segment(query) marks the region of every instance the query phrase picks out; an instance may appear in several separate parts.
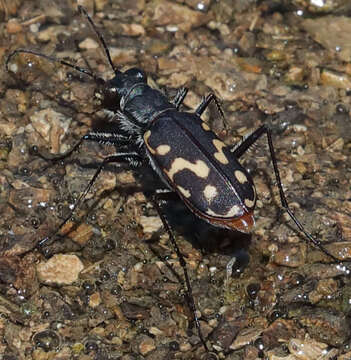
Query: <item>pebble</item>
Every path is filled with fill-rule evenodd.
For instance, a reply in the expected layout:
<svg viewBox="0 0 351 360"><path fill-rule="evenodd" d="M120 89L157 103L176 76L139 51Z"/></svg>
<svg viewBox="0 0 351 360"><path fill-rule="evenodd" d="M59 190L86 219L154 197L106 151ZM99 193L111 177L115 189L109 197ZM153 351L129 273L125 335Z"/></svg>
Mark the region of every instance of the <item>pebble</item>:
<svg viewBox="0 0 351 360"><path fill-rule="evenodd" d="M73 283L78 280L80 272L84 269L84 266L80 259L75 255L63 254L57 254L50 258L49 260L40 262L37 266L37 273L40 281L45 284L52 285L69 285Z"/></svg>

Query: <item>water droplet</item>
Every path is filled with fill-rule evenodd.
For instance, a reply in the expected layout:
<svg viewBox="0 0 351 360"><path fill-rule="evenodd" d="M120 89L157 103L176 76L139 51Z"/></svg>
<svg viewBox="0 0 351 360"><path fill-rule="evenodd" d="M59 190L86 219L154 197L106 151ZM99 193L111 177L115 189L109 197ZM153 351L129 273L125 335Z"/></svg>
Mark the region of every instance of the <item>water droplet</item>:
<svg viewBox="0 0 351 360"><path fill-rule="evenodd" d="M37 333L33 336L33 340L36 346L41 348L45 351L51 351L56 349L60 346L61 340L58 334L55 332L51 330L47 330Z"/></svg>
<svg viewBox="0 0 351 360"><path fill-rule="evenodd" d="M205 4L202 2L198 2L196 6L197 10L202 11L206 10L205 9Z"/></svg>
<svg viewBox="0 0 351 360"><path fill-rule="evenodd" d="M233 83L228 86L228 91L231 92L235 92L236 91L236 87L237 87L236 83Z"/></svg>
<svg viewBox="0 0 351 360"><path fill-rule="evenodd" d="M300 9L296 11L296 14L299 16L303 16L304 15L304 11Z"/></svg>

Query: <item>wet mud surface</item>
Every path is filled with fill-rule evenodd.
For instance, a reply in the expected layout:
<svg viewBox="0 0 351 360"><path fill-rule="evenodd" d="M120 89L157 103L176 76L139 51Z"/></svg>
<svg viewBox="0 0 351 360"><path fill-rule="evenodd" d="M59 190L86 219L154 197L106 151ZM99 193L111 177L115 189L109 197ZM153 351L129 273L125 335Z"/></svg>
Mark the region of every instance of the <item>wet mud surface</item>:
<svg viewBox="0 0 351 360"><path fill-rule="evenodd" d="M265 136L240 159L253 176L259 198L255 212L256 226L251 236L216 229L195 218L179 200L170 202L166 209L179 246L185 257L202 330L213 355L206 354L192 323L192 315L184 295L182 269L154 208L146 196L161 184L147 166L136 172L111 166L102 173L72 219L59 233L55 232L105 157L114 152L114 148L89 142L63 161L50 161L42 158L67 151L92 129L108 129L109 125L94 96L96 85L90 77L63 66L32 55L18 54L4 68L8 55L16 48L36 50L81 66L106 79L113 76L101 46L84 18L77 13L75 1L0 1L0 227L0 354L3 359L283 359L351 359L351 279L341 267L306 241L282 210ZM80 1L89 12L108 44L114 64L121 70L137 66L148 72L150 84L173 98L180 87L190 88L183 110L193 111L206 94L213 92L220 99L225 116L224 122L214 105L202 116L226 144L233 145L263 123L270 125L283 185L291 208L309 232L346 265L351 266L351 116L351 7L348 1L177 1ZM40 251L34 247L46 236L52 236L49 245ZM229 277L226 266L234 256L238 259Z"/></svg>

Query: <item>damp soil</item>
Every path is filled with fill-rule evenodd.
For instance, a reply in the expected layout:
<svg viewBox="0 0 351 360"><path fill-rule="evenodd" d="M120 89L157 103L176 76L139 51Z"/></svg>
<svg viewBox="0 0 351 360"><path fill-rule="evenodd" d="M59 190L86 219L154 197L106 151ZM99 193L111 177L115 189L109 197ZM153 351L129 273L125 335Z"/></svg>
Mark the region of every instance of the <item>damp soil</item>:
<svg viewBox="0 0 351 360"><path fill-rule="evenodd" d="M198 219L177 199L170 200L165 210L185 258L201 328L212 354L207 354L199 339L185 295L182 268L148 196L161 183L147 166L134 172L124 167L108 167L98 178L81 205L63 229L57 229L88 184L102 160L117 149L90 142L64 160L53 160L53 155L66 152L85 134L92 130L109 131L109 123L95 96L96 85L92 78L67 67L30 54L17 54L4 66L10 53L17 48L29 49L65 60L108 80L113 74L101 45L84 17L78 14L75 1L0 1L0 226L0 358L5 359L267 359L351 359L351 282L346 270L308 242L281 208L266 137L262 138L239 159L254 177L258 198L255 213L256 225L251 235L216 229ZM142 1L81 0L107 42L115 66L122 70L133 67L143 68L149 74L149 84L173 98L180 87L190 88L182 110L193 111L207 93L215 93L226 118L221 117L216 106L211 106L202 117L226 144L234 145L263 123L272 129L274 146L284 188L290 207L308 231L345 265L351 267L351 96L351 6L349 1L333 0L322 2L304 0L278 1ZM38 242L46 237L50 239L43 249L37 249ZM226 266L235 256L236 261L230 272Z"/></svg>

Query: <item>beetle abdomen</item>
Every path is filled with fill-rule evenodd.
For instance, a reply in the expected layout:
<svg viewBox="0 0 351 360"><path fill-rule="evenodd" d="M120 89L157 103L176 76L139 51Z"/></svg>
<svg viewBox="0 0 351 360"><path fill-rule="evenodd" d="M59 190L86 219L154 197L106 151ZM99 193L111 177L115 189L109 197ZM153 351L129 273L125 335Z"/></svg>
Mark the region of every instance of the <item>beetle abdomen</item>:
<svg viewBox="0 0 351 360"><path fill-rule="evenodd" d="M252 212L255 205L256 197L255 189L251 178L247 172L240 164L231 153L229 149L196 114L187 113L170 110L163 114L152 123L144 135L144 140L150 155L162 172L169 184L182 198L188 207L198 215L211 222L209 218L226 219L236 219Z"/></svg>

